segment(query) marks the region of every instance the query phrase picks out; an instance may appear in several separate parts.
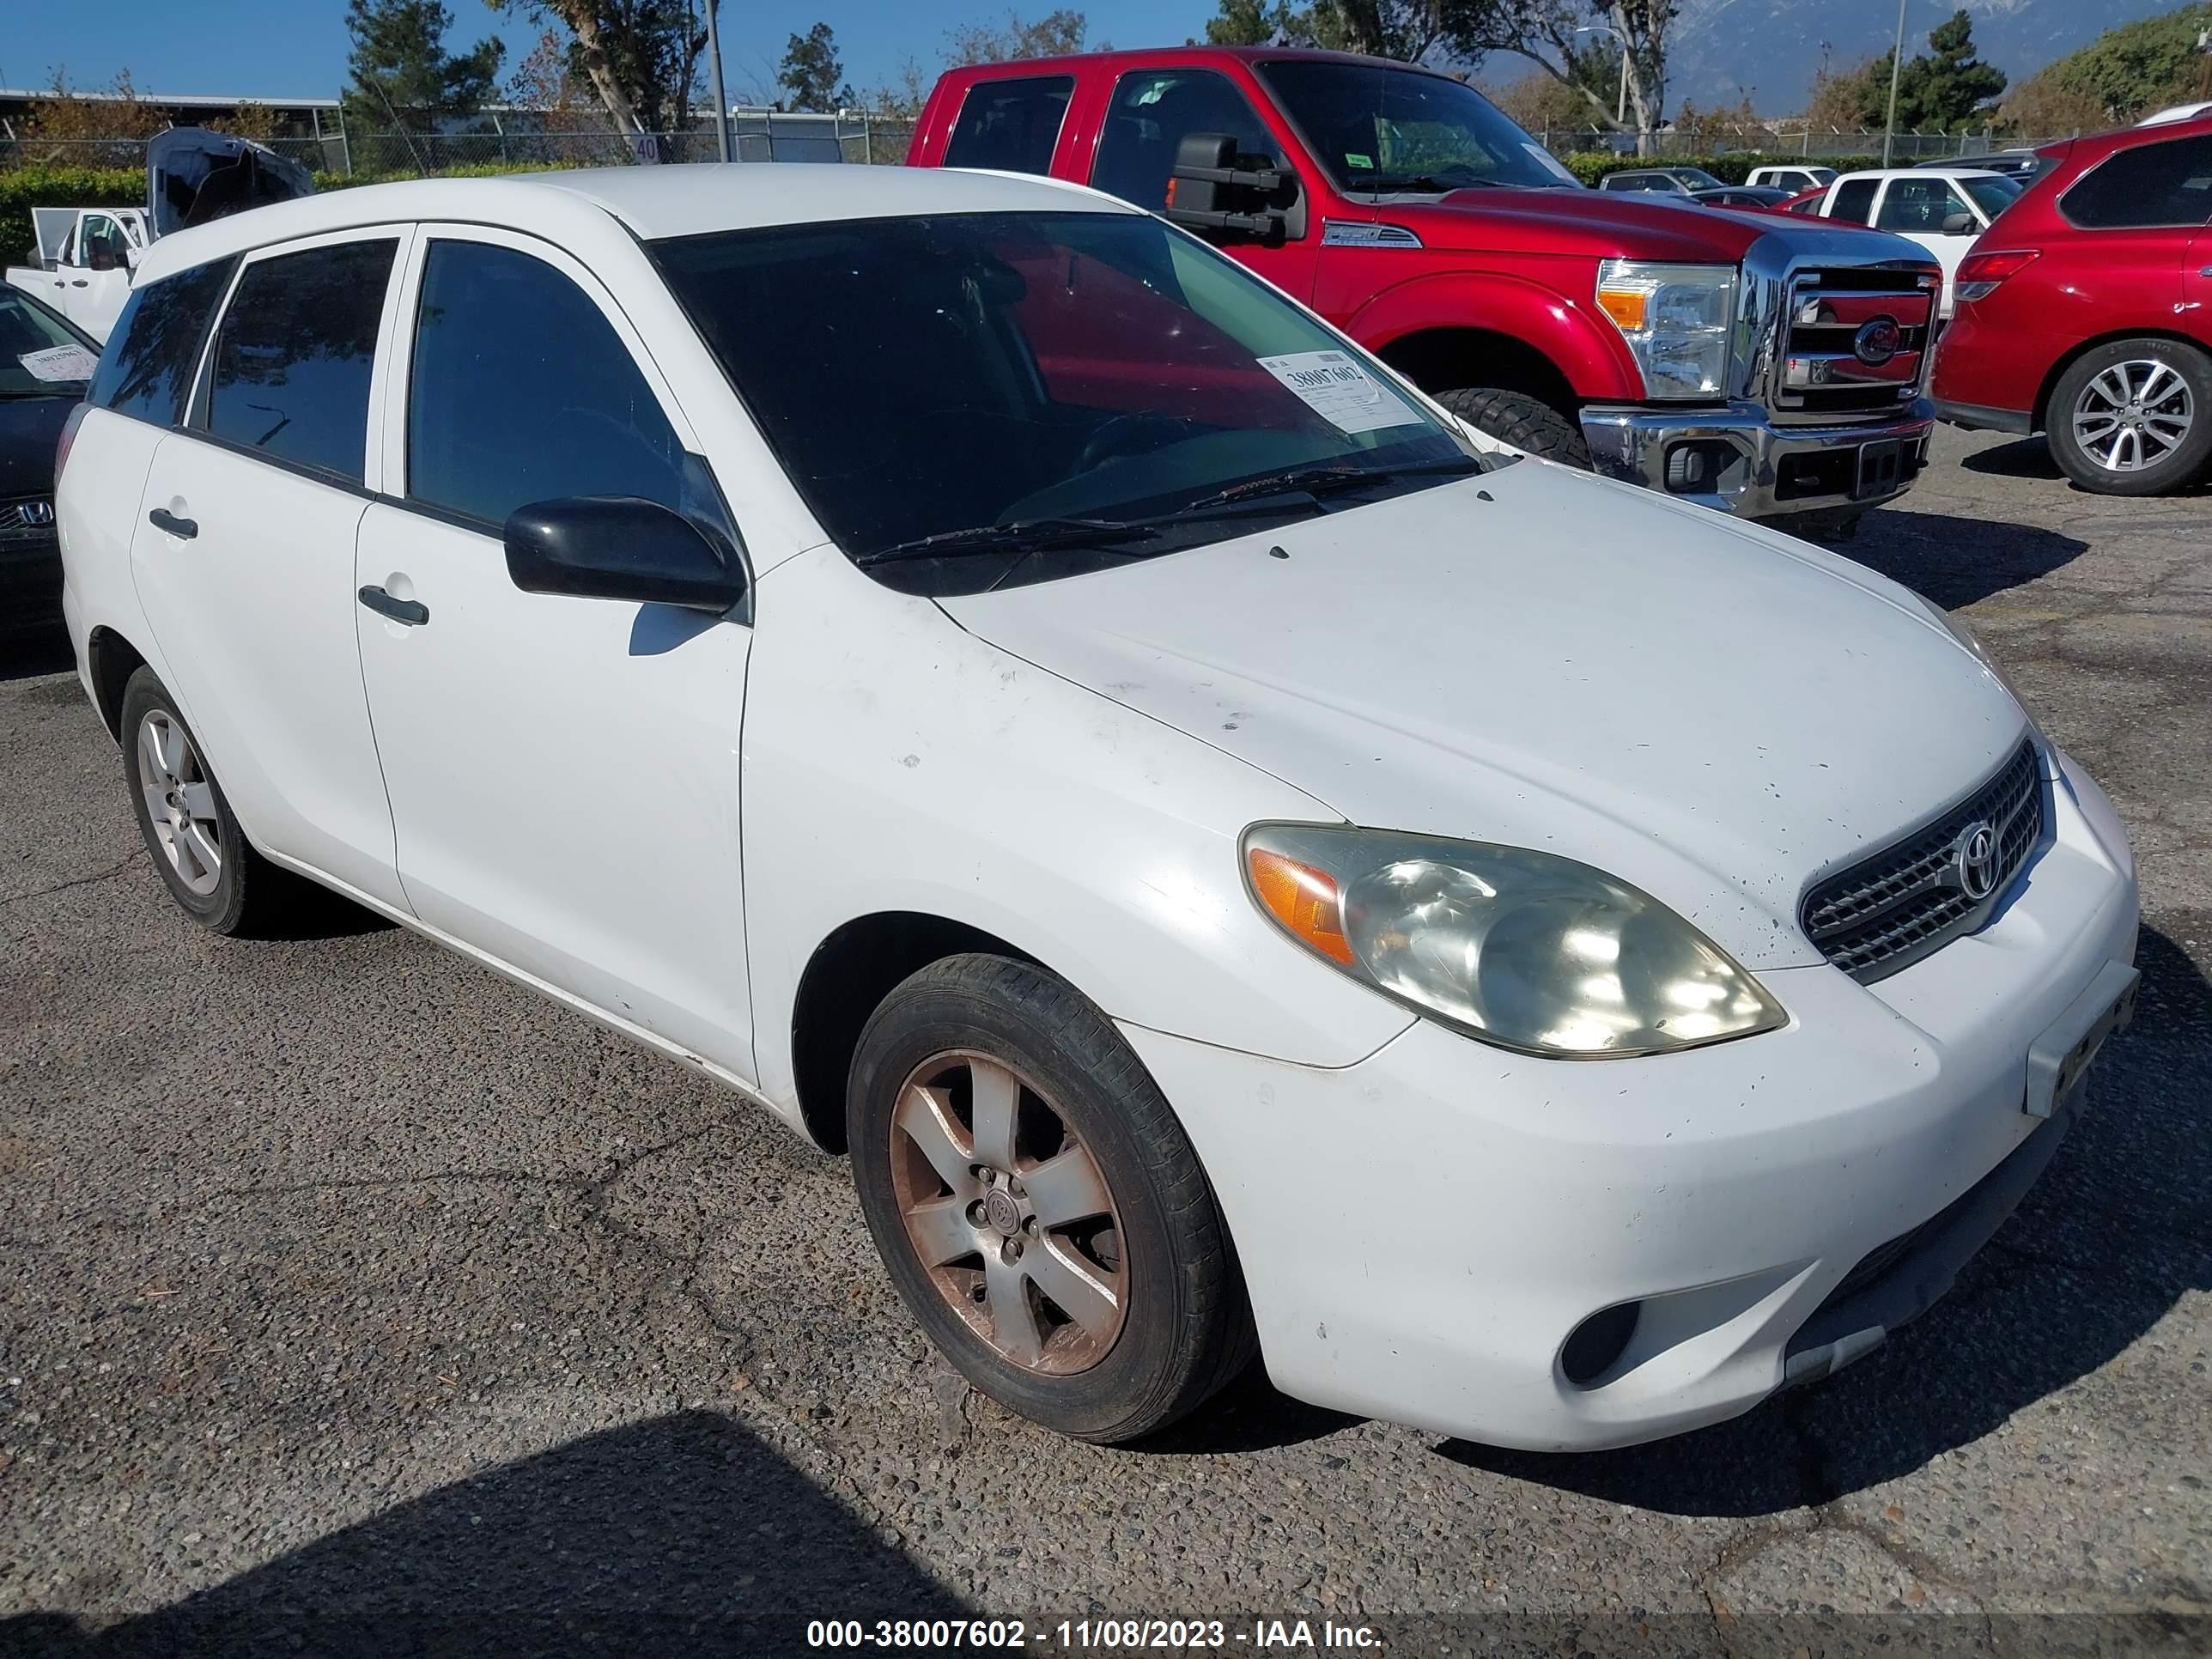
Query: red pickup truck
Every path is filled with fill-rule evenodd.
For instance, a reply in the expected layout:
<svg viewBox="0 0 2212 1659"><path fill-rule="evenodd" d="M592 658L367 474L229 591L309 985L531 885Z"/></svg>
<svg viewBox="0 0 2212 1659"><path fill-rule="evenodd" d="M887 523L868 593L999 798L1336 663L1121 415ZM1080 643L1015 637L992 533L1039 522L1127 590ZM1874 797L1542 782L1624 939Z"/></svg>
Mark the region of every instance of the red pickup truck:
<svg viewBox="0 0 2212 1659"><path fill-rule="evenodd" d="M1924 462L1934 415L1923 384L1940 275L1923 249L1880 232L1585 190L1532 138L1464 82L1405 64L1323 52L1195 46L975 65L941 76L919 119L908 163L1026 172L1088 185L1159 213L1207 238L1339 326L1472 424L1518 447L1746 516L1837 529L1906 489Z"/></svg>

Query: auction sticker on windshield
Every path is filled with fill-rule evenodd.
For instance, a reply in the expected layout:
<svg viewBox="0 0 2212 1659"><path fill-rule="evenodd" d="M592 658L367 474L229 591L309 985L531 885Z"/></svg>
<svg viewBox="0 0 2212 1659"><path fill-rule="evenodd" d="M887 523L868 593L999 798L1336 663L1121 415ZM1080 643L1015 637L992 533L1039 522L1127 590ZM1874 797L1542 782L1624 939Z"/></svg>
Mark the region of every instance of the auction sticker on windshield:
<svg viewBox="0 0 2212 1659"><path fill-rule="evenodd" d="M45 349L19 355L17 362L36 379L43 382L61 383L88 380L97 368L97 358L82 348L73 344Z"/></svg>
<svg viewBox="0 0 2212 1659"><path fill-rule="evenodd" d="M1324 417L1350 434L1419 422L1420 416L1401 398L1347 355L1338 350L1320 350L1259 358L1258 364Z"/></svg>

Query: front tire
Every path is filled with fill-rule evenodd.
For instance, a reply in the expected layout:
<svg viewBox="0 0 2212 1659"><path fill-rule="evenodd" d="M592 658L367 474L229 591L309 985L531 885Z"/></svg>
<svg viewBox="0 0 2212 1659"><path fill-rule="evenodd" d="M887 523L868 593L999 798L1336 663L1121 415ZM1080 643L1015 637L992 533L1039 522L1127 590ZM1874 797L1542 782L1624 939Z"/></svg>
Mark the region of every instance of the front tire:
<svg viewBox="0 0 2212 1659"><path fill-rule="evenodd" d="M150 668L141 665L127 681L121 704L123 765L135 816L157 872L178 905L191 919L219 935L261 932L295 890L296 878L269 864L251 847L175 702Z"/></svg>
<svg viewBox="0 0 2212 1659"><path fill-rule="evenodd" d="M1527 393L1495 388L1466 387L1436 392L1437 401L1464 422L1527 453L1586 471L1593 470L1592 458L1580 425L1547 403Z"/></svg>
<svg viewBox="0 0 2212 1659"><path fill-rule="evenodd" d="M2199 476L2212 452L2212 357L2185 343L2155 337L2116 341L2085 354L2067 368L2053 388L2047 416L2048 440L2054 459L2079 486L2095 494L2146 497L2184 486Z"/></svg>
<svg viewBox="0 0 2212 1659"><path fill-rule="evenodd" d="M1225 1227L1198 1158L1166 1101L1113 1024L1070 987L1032 964L972 953L941 960L908 977L880 1004L863 1032L849 1076L848 1126L855 1182L873 1241L903 1299L931 1339L975 1388L1018 1414L1069 1436L1106 1444L1140 1438L1188 1414L1245 1365L1254 1351L1250 1320Z"/></svg>

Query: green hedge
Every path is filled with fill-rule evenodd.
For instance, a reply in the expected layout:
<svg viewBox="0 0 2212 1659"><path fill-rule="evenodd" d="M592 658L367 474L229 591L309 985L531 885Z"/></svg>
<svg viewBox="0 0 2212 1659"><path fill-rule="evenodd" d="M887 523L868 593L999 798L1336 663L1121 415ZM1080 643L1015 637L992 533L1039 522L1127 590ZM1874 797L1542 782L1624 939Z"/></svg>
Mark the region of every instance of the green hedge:
<svg viewBox="0 0 2212 1659"><path fill-rule="evenodd" d="M33 207L143 206L147 197L144 169L42 166L0 169L0 252L9 264L36 258L36 238L30 210ZM435 176L477 177L554 169L563 163L489 162L444 168ZM422 177L412 172L350 175L321 173L314 174L318 191Z"/></svg>
<svg viewBox="0 0 2212 1659"><path fill-rule="evenodd" d="M1594 185L1607 174L1617 171L1659 167L1697 167L1729 184L1741 184L1753 168L1768 166L1799 167L1823 165L1844 173L1880 167L1877 157L1861 155L1808 157L1791 153L1741 151L1717 155L1671 156L1645 159L1606 152L1580 152L1564 158L1567 166L1583 184Z"/></svg>

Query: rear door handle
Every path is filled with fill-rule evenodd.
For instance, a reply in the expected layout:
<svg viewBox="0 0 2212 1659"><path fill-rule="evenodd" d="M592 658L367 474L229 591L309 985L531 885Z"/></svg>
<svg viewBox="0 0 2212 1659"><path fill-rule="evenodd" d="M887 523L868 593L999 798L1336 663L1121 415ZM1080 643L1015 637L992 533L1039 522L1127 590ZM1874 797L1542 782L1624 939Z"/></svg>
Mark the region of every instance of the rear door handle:
<svg viewBox="0 0 2212 1659"><path fill-rule="evenodd" d="M424 625L429 619L429 609L421 602L394 598L381 586L372 585L361 587L357 593L359 603L392 620L410 627Z"/></svg>
<svg viewBox="0 0 2212 1659"><path fill-rule="evenodd" d="M192 539L198 534L196 520L176 516L164 508L155 508L148 515L149 524L168 534L181 539Z"/></svg>

